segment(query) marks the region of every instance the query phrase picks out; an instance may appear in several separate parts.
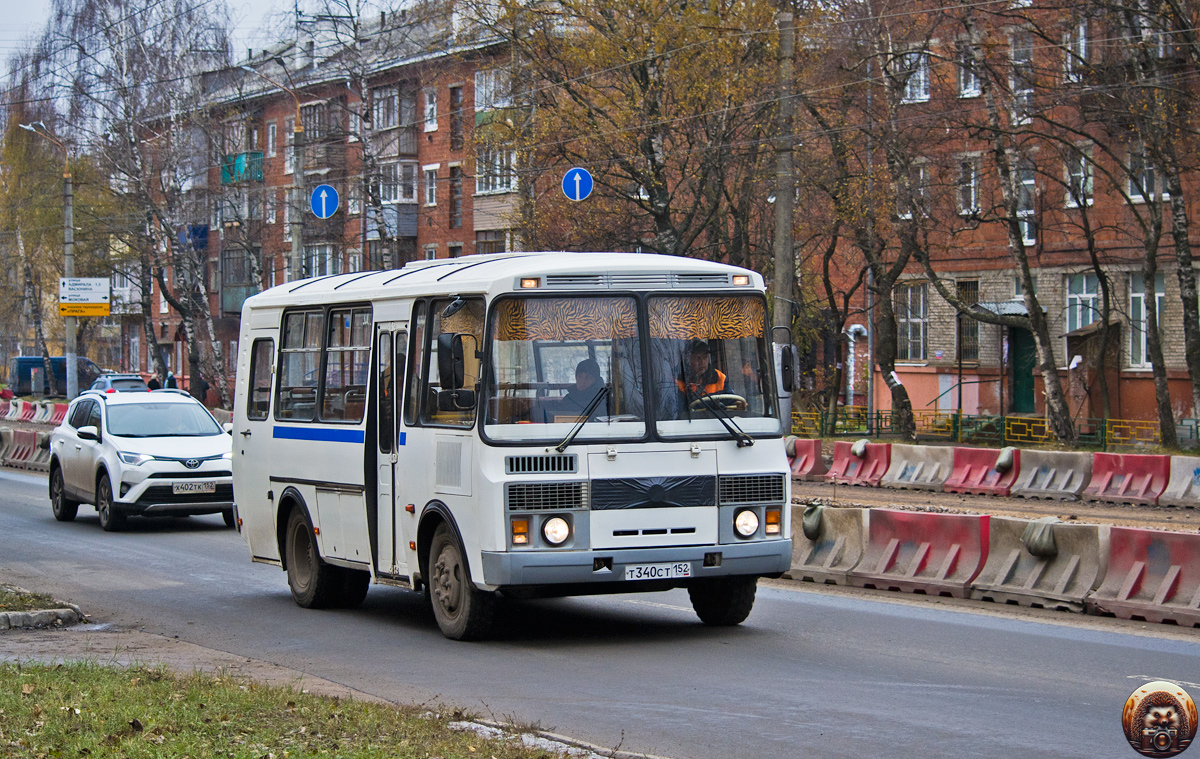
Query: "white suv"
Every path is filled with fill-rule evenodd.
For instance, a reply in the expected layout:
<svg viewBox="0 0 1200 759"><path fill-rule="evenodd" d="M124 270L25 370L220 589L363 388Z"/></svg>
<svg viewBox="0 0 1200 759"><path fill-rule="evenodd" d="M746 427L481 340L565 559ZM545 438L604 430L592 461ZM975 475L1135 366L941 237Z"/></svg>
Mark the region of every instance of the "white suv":
<svg viewBox="0 0 1200 759"><path fill-rule="evenodd" d="M104 531L120 530L129 515L156 516L182 516L221 513L227 525L234 525L231 462L232 438L201 403L179 390L160 390L147 393L106 393L87 390L71 403L65 421L51 433L49 493L54 517L61 522L74 520L80 503L95 504Z"/></svg>

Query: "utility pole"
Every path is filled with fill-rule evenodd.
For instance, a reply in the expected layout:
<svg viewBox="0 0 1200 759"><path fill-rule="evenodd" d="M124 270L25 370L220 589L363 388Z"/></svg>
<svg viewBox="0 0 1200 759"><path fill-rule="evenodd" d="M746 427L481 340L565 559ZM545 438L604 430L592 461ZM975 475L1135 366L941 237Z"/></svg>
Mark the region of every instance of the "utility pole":
<svg viewBox="0 0 1200 759"><path fill-rule="evenodd" d="M780 0L777 21L780 35L778 69L779 101L775 146L776 168L774 250L774 314L773 327L787 329L789 336L792 322L792 304L795 279L795 259L793 239L794 194L793 157L793 124L794 104L793 100L794 16L790 0ZM786 425L791 425L790 397L781 400L781 417Z"/></svg>
<svg viewBox="0 0 1200 759"><path fill-rule="evenodd" d="M66 394L68 401L77 397L79 390L78 384L77 335L77 317L68 315L65 319L65 344L64 348L66 368ZM64 274L65 278L74 278L73 229L73 184L71 172L67 169L64 173Z"/></svg>

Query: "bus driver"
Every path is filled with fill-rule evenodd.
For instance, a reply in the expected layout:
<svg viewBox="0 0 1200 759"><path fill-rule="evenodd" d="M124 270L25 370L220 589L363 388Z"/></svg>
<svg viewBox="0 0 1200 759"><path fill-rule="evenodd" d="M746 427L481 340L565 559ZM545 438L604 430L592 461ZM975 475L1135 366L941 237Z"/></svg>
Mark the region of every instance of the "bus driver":
<svg viewBox="0 0 1200 759"><path fill-rule="evenodd" d="M702 395L710 395L723 392L725 388L726 375L718 370L710 366L710 355L708 343L700 339L693 339L687 343L685 350L687 359L685 372L686 376L675 380L679 390L690 400Z"/></svg>

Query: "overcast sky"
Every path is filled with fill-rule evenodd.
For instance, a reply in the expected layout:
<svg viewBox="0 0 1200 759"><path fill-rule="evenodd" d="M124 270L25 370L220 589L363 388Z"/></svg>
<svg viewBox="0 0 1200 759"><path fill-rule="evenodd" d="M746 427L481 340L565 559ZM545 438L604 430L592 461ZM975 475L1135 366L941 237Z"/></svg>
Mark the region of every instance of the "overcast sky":
<svg viewBox="0 0 1200 759"><path fill-rule="evenodd" d="M3 8L3 22L0 26L0 62L19 49L21 42L39 33L49 17L51 0L0 0L0 4ZM262 37L260 29L267 15L279 8L291 8L291 0L225 0L231 9L235 24L234 37L234 54L236 58L244 57L246 47L261 47L272 40Z"/></svg>

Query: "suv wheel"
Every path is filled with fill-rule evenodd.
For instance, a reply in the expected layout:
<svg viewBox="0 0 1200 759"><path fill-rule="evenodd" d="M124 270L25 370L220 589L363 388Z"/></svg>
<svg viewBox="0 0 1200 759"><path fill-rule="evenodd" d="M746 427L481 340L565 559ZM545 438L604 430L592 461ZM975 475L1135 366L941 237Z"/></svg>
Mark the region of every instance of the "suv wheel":
<svg viewBox="0 0 1200 759"><path fill-rule="evenodd" d="M65 483L61 467L56 466L51 473L49 487L52 510L56 520L62 522L69 522L74 520L77 514L79 503L68 498L65 492Z"/></svg>
<svg viewBox="0 0 1200 759"><path fill-rule="evenodd" d="M111 483L106 473L98 481L96 492L96 506L99 517L100 525L104 531L115 532L123 529L126 521L126 514L118 510L114 505L113 500Z"/></svg>

